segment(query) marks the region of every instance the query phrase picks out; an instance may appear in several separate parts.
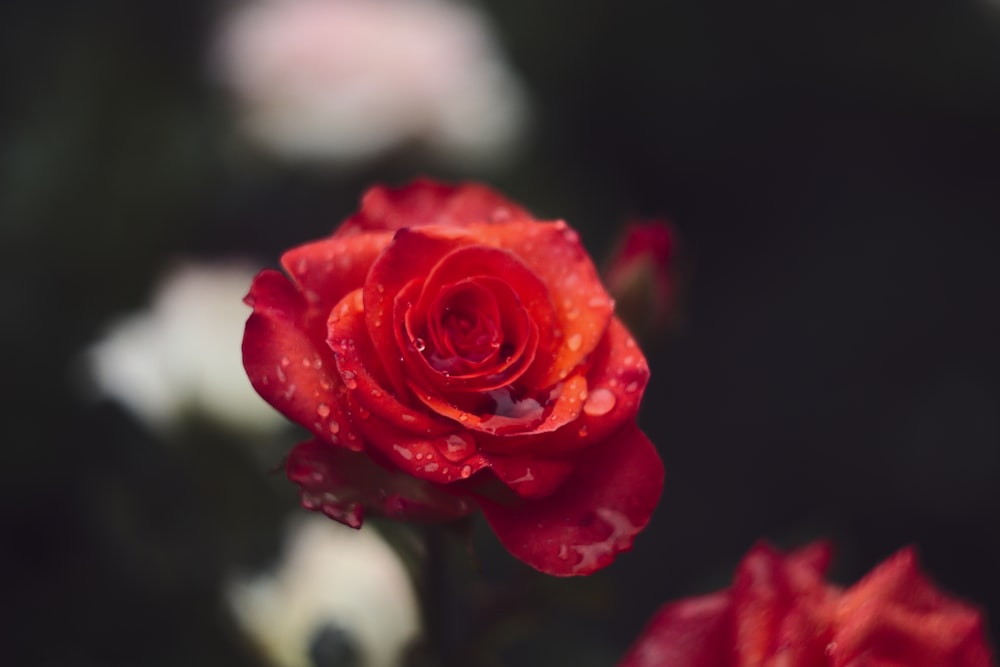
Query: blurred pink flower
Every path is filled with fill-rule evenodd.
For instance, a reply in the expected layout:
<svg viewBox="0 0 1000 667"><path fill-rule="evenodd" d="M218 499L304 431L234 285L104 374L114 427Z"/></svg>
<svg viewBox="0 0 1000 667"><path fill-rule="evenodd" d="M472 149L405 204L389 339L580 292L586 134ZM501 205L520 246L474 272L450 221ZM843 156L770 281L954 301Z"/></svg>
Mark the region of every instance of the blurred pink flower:
<svg viewBox="0 0 1000 667"><path fill-rule="evenodd" d="M349 163L373 159L399 148L415 146L464 165L501 160L520 136L528 114L525 91L503 61L487 16L469 6L442 0L256 0L244 3L224 18L218 35L214 63L224 84L231 90L238 104L242 127L255 142L279 157Z"/></svg>

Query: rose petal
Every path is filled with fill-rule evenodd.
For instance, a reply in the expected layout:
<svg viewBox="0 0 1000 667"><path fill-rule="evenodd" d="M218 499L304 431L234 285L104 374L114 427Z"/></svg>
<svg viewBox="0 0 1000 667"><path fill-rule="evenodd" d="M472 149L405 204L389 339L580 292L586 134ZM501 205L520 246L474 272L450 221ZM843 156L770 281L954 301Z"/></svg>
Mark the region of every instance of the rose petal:
<svg viewBox="0 0 1000 667"><path fill-rule="evenodd" d="M329 445L317 440L309 440L296 446L289 455L286 466L287 478L300 486L301 501L305 508L322 512L333 519L355 528L361 527L365 509L371 510L388 517L403 520L449 520L469 514L473 506L463 498L452 495L403 473L392 471L374 463L369 456Z"/></svg>
<svg viewBox="0 0 1000 667"><path fill-rule="evenodd" d="M533 386L547 387L564 378L590 354L602 338L612 316L614 303L605 290L592 261L580 242L578 234L563 221L522 223L516 222L488 226L469 225L470 232L487 240L488 244L508 250L518 257L547 287L556 315L556 333L560 334L561 343L551 359L538 358L538 367L529 371L525 382Z"/></svg>
<svg viewBox="0 0 1000 667"><path fill-rule="evenodd" d="M534 499L543 498L550 495L558 489L574 471L575 466L573 462L568 461L539 459L529 455L520 457L488 457L489 467L501 482L520 497L526 499Z"/></svg>
<svg viewBox="0 0 1000 667"><path fill-rule="evenodd" d="M619 552L631 549L634 537L648 523L662 491L664 473L660 458L651 442L634 424L629 424L603 444L594 447L581 457L574 472L554 494L540 500L506 505L484 498L479 500L483 513L501 542L513 555L542 572L557 576L586 575L610 564Z"/></svg>
<svg viewBox="0 0 1000 667"><path fill-rule="evenodd" d="M433 419L422 410L414 410L405 401L409 396L408 391L402 395L403 401L392 388L386 386L381 378L381 363L368 335L365 310L361 298L362 290L357 290L342 301L329 315L327 344L333 353L340 376L349 391L350 395L365 412L355 415L355 421L361 421L371 415L402 430L423 435L440 435L454 430L447 425Z"/></svg>
<svg viewBox="0 0 1000 667"><path fill-rule="evenodd" d="M589 370L585 382L579 383L572 377L562 384L556 409L567 410L563 418L553 423L561 427L551 432L540 431L524 435L515 432L499 433L506 436L482 440L483 451L511 453L529 449L538 456L556 457L590 447L603 441L636 417L642 396L649 379L649 368L644 356L632 337L618 318L612 318L606 334L588 361Z"/></svg>
<svg viewBox="0 0 1000 667"><path fill-rule="evenodd" d="M415 372L424 380L418 383L422 388L417 395L440 392L451 400L461 402L465 399L464 411L475 410L475 404L482 403L481 396L482 392L498 388L516 380L533 361L538 343L538 328L523 310L516 313L503 324L504 328L514 330L511 339L515 342L508 359L484 359L477 371L445 376L443 372L433 367L425 352L431 344L416 333L422 323L416 321L416 316L411 317L413 303L419 296L421 285L412 280L400 291L395 300L393 319L396 331L396 343L407 369L411 386L416 379ZM516 298L513 294L505 294L498 288L500 302L512 306ZM479 278L479 282L492 282L496 280Z"/></svg>
<svg viewBox="0 0 1000 667"><path fill-rule="evenodd" d="M486 460L476 454L477 448L474 439L461 426L442 423L400 401L394 393L379 382L371 368L379 363L366 332L365 314L358 290L344 300L331 314L328 344L334 352L337 367L348 390L343 398L356 429L367 443L395 466L419 478L442 484L467 478L487 465Z"/></svg>
<svg viewBox="0 0 1000 667"><path fill-rule="evenodd" d="M847 667L860 661L875 665L906 665L912 667L988 667L992 665L981 614L973 607L946 595L932 584L920 571L914 549L906 548L889 558L846 592L837 610L838 622L830 664L836 667Z"/></svg>
<svg viewBox="0 0 1000 667"><path fill-rule="evenodd" d="M308 428L318 436L332 443L357 447L349 437L354 433L351 422L342 412L339 399L345 389L336 370L333 356L326 344L302 328L307 307L302 296L285 276L275 270L264 270L256 277L245 300L254 309L246 324L242 350L245 369L256 391L267 401L290 419Z"/></svg>
<svg viewBox="0 0 1000 667"><path fill-rule="evenodd" d="M729 642L733 620L729 595L725 592L685 599L662 607L646 627L632 647L616 667L728 667L731 663L732 647Z"/></svg>
<svg viewBox="0 0 1000 667"><path fill-rule="evenodd" d="M402 395L408 392L405 379L406 375L401 366L393 319L395 298L414 277L423 277L429 274L440 258L456 248L472 242L464 232L458 231L451 234L430 235L420 231L400 229L394 236L391 242L372 266L364 288L364 310L368 331L374 347L392 385L398 394Z"/></svg>
<svg viewBox="0 0 1000 667"><path fill-rule="evenodd" d="M501 279L513 293L540 333L539 351L554 349L552 332L557 326L548 288L544 282L511 252L501 249L476 245L457 249L442 258L427 276L420 298L413 308L414 315L423 320L432 309L432 304L447 287L468 279L482 278L484 285L490 285L490 280ZM501 292L498 296L504 303L508 301ZM399 249L405 253L405 245L401 245ZM500 315L515 315L506 311Z"/></svg>
<svg viewBox="0 0 1000 667"><path fill-rule="evenodd" d="M736 615L735 642L742 664L766 664L767 660L779 653L792 664L810 665L823 663L826 647L830 642L835 590L824 582L823 573L830 557L829 545L819 543L787 556L761 541L744 557L737 569L732 588L733 609Z"/></svg>
<svg viewBox="0 0 1000 667"><path fill-rule="evenodd" d="M425 179L419 179L398 189L379 186L370 189L362 196L360 211L346 221L337 233L341 235L349 235L364 230L391 230L428 225L456 226L474 222L497 222L517 218L528 219L532 217L528 212L488 187L474 183L448 185Z"/></svg>
<svg viewBox="0 0 1000 667"><path fill-rule="evenodd" d="M336 236L297 247L283 254L280 263L298 286L310 308L310 322L324 331L329 311L348 293L363 286L364 282L372 263L392 238L392 232L372 233L353 236Z"/></svg>

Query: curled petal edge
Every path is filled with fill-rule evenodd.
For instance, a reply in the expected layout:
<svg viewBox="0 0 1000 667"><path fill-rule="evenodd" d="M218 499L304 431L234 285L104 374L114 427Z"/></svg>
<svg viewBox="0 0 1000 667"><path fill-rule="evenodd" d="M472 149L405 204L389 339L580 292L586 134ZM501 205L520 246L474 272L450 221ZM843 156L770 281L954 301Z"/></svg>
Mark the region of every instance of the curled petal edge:
<svg viewBox="0 0 1000 667"><path fill-rule="evenodd" d="M485 517L500 541L513 555L541 572L556 576L588 575L609 565L619 553L630 550L636 535L648 524L662 492L664 477L662 462L654 446L635 424L628 424L605 442L595 446L583 454L574 471L555 492L544 498L508 504L485 498L477 499Z"/></svg>

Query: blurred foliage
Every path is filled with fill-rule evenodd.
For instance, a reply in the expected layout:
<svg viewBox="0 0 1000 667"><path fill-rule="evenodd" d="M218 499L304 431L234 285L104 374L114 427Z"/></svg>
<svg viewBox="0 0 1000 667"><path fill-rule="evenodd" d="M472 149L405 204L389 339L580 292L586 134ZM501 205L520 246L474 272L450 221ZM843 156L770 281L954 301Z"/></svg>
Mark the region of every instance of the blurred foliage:
<svg viewBox="0 0 1000 667"><path fill-rule="evenodd" d="M263 566L276 552L280 518L295 506L294 490L269 469L280 464L281 442L271 460L246 456L245 443L196 425L177 443L147 432L115 406L87 401L73 375L78 353L113 317L142 305L161 270L178 256L250 255L271 266L284 248L326 233L354 208L362 189L374 182L400 183L418 174L487 180L540 215L570 220L598 259L626 218L667 216L677 224L690 256L683 330L645 347L655 372L640 420L667 462L667 487L660 509L632 552L590 580L550 581L521 569L482 531L474 537L484 582L495 585L526 578L539 614L529 623L511 626L497 665L611 664L661 601L725 585L735 563L758 536L788 545L826 534L838 545L835 578L850 581L905 543L917 543L928 571L945 587L986 607L995 641L1000 635L1000 385L997 248L1000 237L1000 6L986 2L673 2L662 3L489 1L510 58L532 92L537 114L528 147L513 165L495 172L457 173L405 153L352 171L272 163L245 145L232 129L229 107L206 67L206 48L222 3L19 2L0 8L5 103L0 107L0 241L5 458L0 488L10 665L252 665L255 658L220 605L219 585L234 567Z"/></svg>

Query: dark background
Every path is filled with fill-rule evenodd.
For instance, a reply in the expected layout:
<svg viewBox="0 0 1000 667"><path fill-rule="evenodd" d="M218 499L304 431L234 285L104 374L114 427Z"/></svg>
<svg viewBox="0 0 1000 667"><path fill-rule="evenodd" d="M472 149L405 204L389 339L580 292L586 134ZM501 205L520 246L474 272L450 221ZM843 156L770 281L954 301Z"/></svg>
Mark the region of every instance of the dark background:
<svg viewBox="0 0 1000 667"><path fill-rule="evenodd" d="M71 380L74 360L114 316L143 306L159 274L178 256L212 258L248 253L271 265L283 249L331 231L372 182L402 183L417 175L486 180L544 218L567 218L597 258L632 216L667 216L678 228L688 269L679 328L645 345L654 373L639 420L666 460L667 485L660 507L633 551L590 580L533 580L483 532L476 534L487 580L526 577L545 592L536 625L507 648L509 665L612 664L660 602L726 585L737 559L761 536L788 547L825 535L838 547L832 578L847 584L906 543L917 545L926 569L944 588L984 606L994 639L1000 635L1000 389L997 255L1000 225L1000 4L903 0L822 3L671 0L667 2L497 0L488 4L510 59L529 87L537 114L529 143L513 164L495 173L467 173L403 156L351 171L277 165L234 150L226 101L205 74L204 47L219 6L192 0L168 2L10 3L0 10L4 102L0 108L0 286L4 453L0 553L9 636L2 650L15 665L247 665L254 659L218 604L218 582L234 564L261 564L274 554L279 516L294 503L294 490L240 453L240 444L201 425L170 447L113 404L83 401Z"/></svg>

